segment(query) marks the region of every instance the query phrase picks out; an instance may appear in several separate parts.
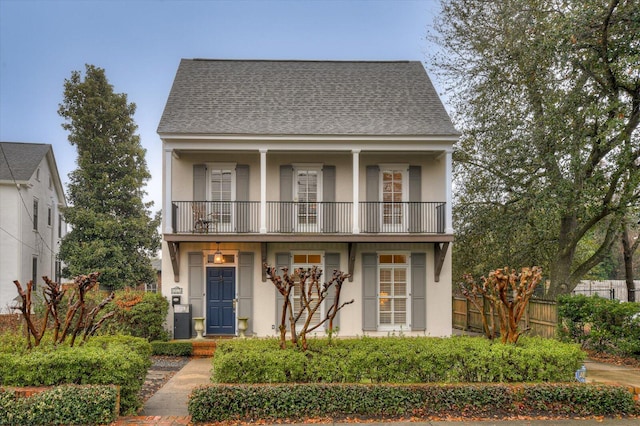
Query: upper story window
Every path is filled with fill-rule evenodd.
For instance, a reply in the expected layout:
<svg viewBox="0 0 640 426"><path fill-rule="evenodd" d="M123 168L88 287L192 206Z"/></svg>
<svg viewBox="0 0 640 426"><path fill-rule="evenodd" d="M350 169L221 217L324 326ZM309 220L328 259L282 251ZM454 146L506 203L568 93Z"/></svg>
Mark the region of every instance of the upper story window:
<svg viewBox="0 0 640 426"><path fill-rule="evenodd" d="M51 227L52 225L53 219L53 215L52 206L49 205L47 209L47 225Z"/></svg>
<svg viewBox="0 0 640 426"><path fill-rule="evenodd" d="M320 165L296 165L294 168L294 181L293 194L295 205L294 217L296 221L295 227L298 232L309 232L318 231L320 226L320 211L318 203L322 202L322 177Z"/></svg>
<svg viewBox="0 0 640 426"><path fill-rule="evenodd" d="M406 203L408 200L408 165L381 165L380 176L380 191L382 227L388 232L400 232L404 231L406 227L407 207Z"/></svg>
<svg viewBox="0 0 640 426"><path fill-rule="evenodd" d="M34 198L33 203L33 230L37 231L38 229L38 216L39 204L38 199Z"/></svg>
<svg viewBox="0 0 640 426"><path fill-rule="evenodd" d="M232 232L234 229L235 207L234 203L235 199L235 164L226 164L212 163L208 165L208 184L207 192L209 201L207 211L208 220L210 221L214 232Z"/></svg>
<svg viewBox="0 0 640 426"><path fill-rule="evenodd" d="M405 253L380 253L378 256L378 324L381 329L389 329L400 330L404 328L408 328L409 322L409 289L410 283L409 278L410 264L409 255Z"/></svg>

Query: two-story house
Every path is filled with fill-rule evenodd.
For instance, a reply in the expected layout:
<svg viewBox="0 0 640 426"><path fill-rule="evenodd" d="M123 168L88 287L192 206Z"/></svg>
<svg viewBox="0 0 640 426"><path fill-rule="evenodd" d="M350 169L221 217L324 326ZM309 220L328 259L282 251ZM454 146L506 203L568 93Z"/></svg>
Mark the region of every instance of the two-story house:
<svg viewBox="0 0 640 426"><path fill-rule="evenodd" d="M266 279L263 263L283 268L320 266L329 278L334 268L352 274L343 287L341 301L355 300L340 312L338 324L340 336L403 334L441 336L451 335L452 147L458 136L421 62L224 60L186 59L180 63L157 131L163 143L163 293L168 296L180 294L182 303L191 305L193 317L206 317L206 335L236 335L238 317L249 317L249 334L263 336L276 335L282 301L274 286Z"/></svg>
<svg viewBox="0 0 640 426"><path fill-rule="evenodd" d="M60 280L59 244L66 231L66 226L60 211L66 204L62 183L58 171L51 144L0 142L0 313L8 312L18 294L12 281L19 280L25 290L27 284L31 279L35 283L38 295L43 284L42 275L58 281Z"/></svg>

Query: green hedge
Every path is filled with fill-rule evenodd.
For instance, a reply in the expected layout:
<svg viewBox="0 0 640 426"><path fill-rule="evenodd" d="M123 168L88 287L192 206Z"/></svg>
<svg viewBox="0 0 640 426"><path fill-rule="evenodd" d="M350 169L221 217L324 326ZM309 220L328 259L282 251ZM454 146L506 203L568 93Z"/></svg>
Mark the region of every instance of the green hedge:
<svg viewBox="0 0 640 426"><path fill-rule="evenodd" d="M274 421L284 419L299 421L309 418L331 418L335 421L351 417L359 417L383 419L406 417L452 416L475 417L526 415L546 415L579 416L639 414L640 410L633 397L624 387L568 383L564 384L439 384L405 385L319 384L243 385L214 385L196 388L192 393L189 403L189 411L194 422L214 422L231 421L254 422L259 420Z"/></svg>
<svg viewBox="0 0 640 426"><path fill-rule="evenodd" d="M572 381L585 356L577 345L538 338L521 338L517 346L492 342L486 339L460 336L449 338L421 338L405 337L338 339L320 339L311 341L309 350L305 352L292 348L281 350L276 339L242 339L219 342L213 360L213 382L220 383L373 383L478 382L559 382Z"/></svg>
<svg viewBox="0 0 640 426"><path fill-rule="evenodd" d="M0 425L89 425L108 424L114 421L117 416L116 409L118 392L115 386L85 386L63 385L26 397L17 396L15 390L8 390L0 389Z"/></svg>
<svg viewBox="0 0 640 426"><path fill-rule="evenodd" d="M115 300L107 305L105 312L114 312L114 316L109 320L105 324L99 332L105 334L124 334L147 339L148 341L159 340L165 341L169 339L169 334L164 327L169 307L169 302L162 294L157 293L129 290L121 290L116 292ZM116 303L120 300L140 300L138 302L129 307L122 307L121 305L127 306L126 302L122 304Z"/></svg>
<svg viewBox="0 0 640 426"><path fill-rule="evenodd" d="M151 341L152 355L181 356L188 357L192 355L193 351L192 342L175 341L171 341L167 342L163 341Z"/></svg>
<svg viewBox="0 0 640 426"><path fill-rule="evenodd" d="M66 384L94 384L107 385L112 384L120 386L120 410L122 414L133 413L142 405L138 395L146 376L147 371L151 364L150 357L150 345L145 339L126 336L100 336L89 341L86 345L77 347L60 346L56 348L49 346L38 347L29 352L17 356L9 353L0 353L0 385L11 386L52 386Z"/></svg>
<svg viewBox="0 0 640 426"><path fill-rule="evenodd" d="M640 359L640 314L640 303L622 302L611 300L596 296L588 297L584 295L562 296L558 299L558 335L562 340L576 342L582 344L585 348L616 355Z"/></svg>

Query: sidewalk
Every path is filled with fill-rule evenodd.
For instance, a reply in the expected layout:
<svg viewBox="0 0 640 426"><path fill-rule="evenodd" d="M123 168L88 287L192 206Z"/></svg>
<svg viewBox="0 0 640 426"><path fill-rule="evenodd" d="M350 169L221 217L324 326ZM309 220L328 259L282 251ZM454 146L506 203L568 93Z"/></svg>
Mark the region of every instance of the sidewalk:
<svg viewBox="0 0 640 426"><path fill-rule="evenodd" d="M192 389L200 385L210 384L211 358L193 358L147 401L139 415L134 417L121 417L110 426L177 426L192 425L188 411L188 398ZM379 423L372 423L376 426L438 426L453 423L457 426L489 426L493 425L506 426L548 426L552 425L565 426L594 426L598 425L635 426L640 425L640 419L594 419L524 420L510 419L498 421L477 421L473 422L443 421ZM586 377L588 382L593 382L611 384L620 384L635 389L636 395L640 394L640 368L613 365L592 361L586 361L585 365L587 369ZM333 426L350 426L353 424L339 423L326 423Z"/></svg>

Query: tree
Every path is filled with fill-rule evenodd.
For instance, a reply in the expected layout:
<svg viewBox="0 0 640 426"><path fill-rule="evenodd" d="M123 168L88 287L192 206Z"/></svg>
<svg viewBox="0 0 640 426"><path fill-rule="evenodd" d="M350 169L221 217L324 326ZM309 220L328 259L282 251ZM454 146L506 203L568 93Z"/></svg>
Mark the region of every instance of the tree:
<svg viewBox="0 0 640 426"><path fill-rule="evenodd" d="M77 168L69 174L70 180L67 195L70 206L63 211L66 222L71 226L71 230L63 239L60 250L60 257L66 265L62 273L66 277L85 274L91 271L100 271L102 284L111 290L151 282L155 276L149 259L159 247L160 241L157 230L160 220L158 212L153 219L149 216L152 202L143 202L144 193L143 186L150 176L145 159L145 151L141 146L139 136L135 134L137 127L133 119L135 104L127 102L127 94L116 94L107 79L104 70L91 65L86 65L84 80L79 71L74 71L64 85L64 99L57 112L67 121L61 126L69 132L68 141L78 149Z"/></svg>
<svg viewBox="0 0 640 426"><path fill-rule="evenodd" d="M494 315L497 314L500 332L501 342L515 344L525 330L519 330L519 323L526 311L529 301L542 277L542 273L539 267L523 268L519 274L513 269L506 267L490 272L488 278L483 276L480 283L476 282L470 274L465 276L465 283L460 285L462 293L469 302L480 312L486 337L492 340L496 337ZM489 304L489 316L488 320L484 307L485 299Z"/></svg>
<svg viewBox="0 0 640 426"><path fill-rule="evenodd" d="M339 310L345 306L354 303L353 299L347 302L340 303L340 297L343 283L351 275L335 269L331 278L322 285L320 282L323 271L315 266L311 268L296 268L290 275L287 268L283 268L282 276L278 275L275 267L264 264L267 277L283 297L279 327L280 337L280 345L281 349L286 349L287 318L289 323L290 334L292 343L306 351L308 347L306 335L328 322L327 331L330 339L334 332L333 323ZM333 301L327 307L324 318L312 325L313 319L325 300L329 297L329 293L333 285L334 289ZM299 306L293 306L292 296L296 288L299 295ZM299 331L297 325L300 320L304 321Z"/></svg>
<svg viewBox="0 0 640 426"><path fill-rule="evenodd" d="M640 117L640 10L634 0L511 0L497 1L475 0L453 0L443 3L443 9L433 37L445 49L432 58L437 73L447 79L457 124L463 134L454 151L457 198L455 217L458 231L455 257L457 274L478 264L485 270L516 263L541 265L550 275L549 296L570 292L584 275L610 253L612 245L620 238L621 222L629 210L638 206L640 198L640 138L638 132ZM597 228L604 230L594 250L587 256L580 256L585 239Z"/></svg>

